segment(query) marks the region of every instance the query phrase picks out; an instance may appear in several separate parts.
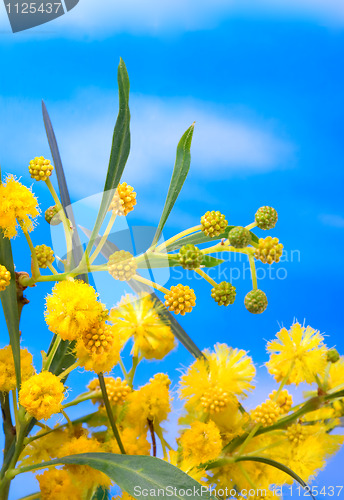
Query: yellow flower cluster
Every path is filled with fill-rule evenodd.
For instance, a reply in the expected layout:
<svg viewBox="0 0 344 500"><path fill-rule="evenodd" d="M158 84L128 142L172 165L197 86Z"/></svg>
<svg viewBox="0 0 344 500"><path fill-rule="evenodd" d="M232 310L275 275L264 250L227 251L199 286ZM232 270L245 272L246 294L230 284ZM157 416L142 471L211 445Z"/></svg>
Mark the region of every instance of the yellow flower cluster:
<svg viewBox="0 0 344 500"><path fill-rule="evenodd" d="M54 167L51 164L50 160L46 159L42 156L40 157L36 157L30 161L29 168L29 172L32 178L37 181L41 180L45 181L49 177L51 176Z"/></svg>
<svg viewBox="0 0 344 500"><path fill-rule="evenodd" d="M126 295L118 305L110 311L110 320L121 337L126 341L132 337L133 343L132 354L135 356L141 356L147 359L162 359L176 346L175 339L169 324L158 315L161 310L161 306L150 295L142 294L137 297L130 295Z"/></svg>
<svg viewBox="0 0 344 500"><path fill-rule="evenodd" d="M262 404L257 406L255 410L252 413L252 417L255 422L259 423L265 427L272 425L277 421L280 415L280 408L278 404L272 400L268 399Z"/></svg>
<svg viewBox="0 0 344 500"><path fill-rule="evenodd" d="M0 350L0 392L8 392L16 389L16 378L14 362L12 350L11 346L6 346ZM33 359L32 356L27 349L20 349L21 363L21 378L23 383L30 378L34 373L34 368L32 363Z"/></svg>
<svg viewBox="0 0 344 500"><path fill-rule="evenodd" d="M126 380L123 380L119 377L116 378L112 377L105 377L104 379L109 400L112 405L123 405L131 391L131 389ZM100 391L100 385L98 379L94 379L89 383L88 388L91 391ZM99 402L103 403L101 396L99 399L93 399L93 403Z"/></svg>
<svg viewBox="0 0 344 500"><path fill-rule="evenodd" d="M29 232L33 230L34 225L33 221L39 214L38 202L30 189L23 185L11 175L7 177L7 178L5 183L0 184L0 204L1 208L0 215L0 227L6 237L11 238L17 235L17 226L19 223L24 231Z"/></svg>
<svg viewBox="0 0 344 500"><path fill-rule="evenodd" d="M260 260L264 263L272 264L274 262L279 262L283 252L283 246L276 237L272 238L270 235L266 238L260 238L259 243L254 255L256 259Z"/></svg>
<svg viewBox="0 0 344 500"><path fill-rule="evenodd" d="M179 284L175 286L172 286L169 292L165 294L165 305L168 309L176 314L184 315L192 310L196 303L196 297L193 289L187 286Z"/></svg>
<svg viewBox="0 0 344 500"><path fill-rule="evenodd" d="M137 204L136 197L136 193L133 187L129 185L124 181L123 183L119 184L117 188L116 192L110 205L109 209L118 215L125 216L135 208L133 207Z"/></svg>
<svg viewBox="0 0 344 500"><path fill-rule="evenodd" d="M54 262L55 256L54 258L54 254L53 250L48 246L43 244L35 247L36 257L37 257L38 265L39 267L44 269L48 267L48 264L52 264Z"/></svg>
<svg viewBox="0 0 344 500"><path fill-rule="evenodd" d="M60 412L62 408L62 402L64 398L64 387L59 378L50 372L44 371L31 377L23 383L19 392L19 401L29 414L39 420L43 419L45 420L49 419L52 415Z"/></svg>
<svg viewBox="0 0 344 500"><path fill-rule="evenodd" d="M39 483L41 500L65 500L68 498L75 500L83 500L82 490L81 490L79 485L74 483L72 476L67 470L54 469L50 469L39 475L37 477Z"/></svg>
<svg viewBox="0 0 344 500"><path fill-rule="evenodd" d="M207 424L199 421L192 422L190 429L186 430L182 435L180 439L180 444L182 448L184 459L189 460L191 464L195 465L195 466L217 458L220 454L222 449L222 441L220 431L214 422L210 420Z"/></svg>

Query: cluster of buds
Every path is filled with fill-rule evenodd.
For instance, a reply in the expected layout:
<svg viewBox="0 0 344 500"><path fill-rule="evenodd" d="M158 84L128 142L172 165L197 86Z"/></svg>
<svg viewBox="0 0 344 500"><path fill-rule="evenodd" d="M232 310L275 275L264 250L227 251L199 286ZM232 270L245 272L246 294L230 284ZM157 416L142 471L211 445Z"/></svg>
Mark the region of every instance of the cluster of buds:
<svg viewBox="0 0 344 500"><path fill-rule="evenodd" d="M131 253L123 250L120 250L111 255L107 265L108 271L114 279L122 281L127 281L133 278L136 274L137 266L135 259Z"/></svg>
<svg viewBox="0 0 344 500"><path fill-rule="evenodd" d="M220 306L223 305L227 306L234 303L236 296L236 289L231 283L223 281L214 287L211 292L211 296Z"/></svg>
<svg viewBox="0 0 344 500"><path fill-rule="evenodd" d="M135 208L133 207L137 204L136 197L136 193L133 187L129 185L125 182L119 184L115 194L110 205L109 210L120 216L125 216Z"/></svg>
<svg viewBox="0 0 344 500"><path fill-rule="evenodd" d="M0 292L5 290L10 283L11 278L11 274L10 273L5 266L1 265L0 266Z"/></svg>
<svg viewBox="0 0 344 500"><path fill-rule="evenodd" d="M271 264L274 262L279 262L283 252L283 246L276 237L272 238L273 237L269 236L264 239L260 237L258 247L255 252L255 258L262 261L264 263Z"/></svg>
<svg viewBox="0 0 344 500"><path fill-rule="evenodd" d="M53 263L55 258L54 257L54 253L52 249L44 244L35 247L35 251L39 267L44 269L48 267L48 265Z"/></svg>
<svg viewBox="0 0 344 500"><path fill-rule="evenodd" d="M175 285L177 286L172 286L169 292L165 296L165 305L168 309L176 314L184 315L186 313L190 312L196 303L196 298L193 288L192 290L189 286L185 286L181 284Z"/></svg>
<svg viewBox="0 0 344 500"><path fill-rule="evenodd" d="M32 178L38 181L42 180L45 181L50 177L54 168L50 161L41 156L42 157L36 157L30 161L29 168L29 172Z"/></svg>
<svg viewBox="0 0 344 500"><path fill-rule="evenodd" d="M252 418L255 422L260 424L265 427L272 425L277 421L281 413L279 405L275 402L269 399L260 405L256 407L256 409L252 411Z"/></svg>
<svg viewBox="0 0 344 500"><path fill-rule="evenodd" d="M101 354L110 351L115 339L111 326L107 325L105 321L101 321L95 325L88 331L83 334L83 338L84 344L88 352L97 354Z"/></svg>
<svg viewBox="0 0 344 500"><path fill-rule="evenodd" d="M208 236L214 238L219 236L223 233L227 226L229 222L225 219L225 215L221 214L221 212L217 211L207 211L201 218L201 228L204 233Z"/></svg>
<svg viewBox="0 0 344 500"><path fill-rule="evenodd" d="M123 405L131 391L131 389L126 380L123 380L119 377L116 378L112 377L105 377L104 379L108 396L110 403L114 406L119 405ZM98 379L94 379L89 383L88 388L91 391L100 391L100 385ZM103 405L103 401L101 398L98 400L94 400L94 403L98 401Z"/></svg>
<svg viewBox="0 0 344 500"><path fill-rule="evenodd" d="M188 244L181 247L178 256L179 262L184 269L192 270L200 267L203 259L203 254L199 248L192 244Z"/></svg>

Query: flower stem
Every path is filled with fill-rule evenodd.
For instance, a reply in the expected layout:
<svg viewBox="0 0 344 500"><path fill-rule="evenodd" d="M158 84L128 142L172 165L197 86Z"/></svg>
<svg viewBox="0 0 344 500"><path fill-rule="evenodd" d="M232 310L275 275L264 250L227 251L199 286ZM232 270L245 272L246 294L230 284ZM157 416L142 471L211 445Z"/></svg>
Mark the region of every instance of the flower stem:
<svg viewBox="0 0 344 500"><path fill-rule="evenodd" d="M54 338L53 344L49 353L48 354L43 366L43 371L48 371L51 365L52 361L61 342L61 337L57 335L55 335L55 340Z"/></svg>
<svg viewBox="0 0 344 500"><path fill-rule="evenodd" d="M68 427L71 431L73 430L73 426L72 422L66 412L62 409L61 410L61 414L63 415L67 422Z"/></svg>
<svg viewBox="0 0 344 500"><path fill-rule="evenodd" d="M58 273L54 267L51 263L48 263L47 265L50 270L53 274L54 275L58 275Z"/></svg>
<svg viewBox="0 0 344 500"><path fill-rule="evenodd" d="M252 281L253 290L257 290L258 286L257 285L257 279L255 263L254 258L252 254L249 254L248 257L250 265Z"/></svg>
<svg viewBox="0 0 344 500"><path fill-rule="evenodd" d="M21 226L26 239L30 249L32 262L32 272L33 276L35 279L39 278L40 274L37 257L36 252L34 247L30 236L26 230L25 231L24 227L19 223Z"/></svg>
<svg viewBox="0 0 344 500"><path fill-rule="evenodd" d="M71 401L65 404L64 404L62 408L65 409L69 407L75 406L82 402L101 397L101 391L93 391L91 392L79 395L78 397Z"/></svg>
<svg viewBox="0 0 344 500"><path fill-rule="evenodd" d="M58 375L58 378L63 379L71 372L79 366L79 361L77 361L71 365L65 370Z"/></svg>
<svg viewBox="0 0 344 500"><path fill-rule="evenodd" d="M169 245L170 245L176 241L181 239L186 236L190 234L201 230L201 225L198 225L181 232L167 240L158 246L153 250L158 251L160 251L164 249Z"/></svg>
<svg viewBox="0 0 344 500"><path fill-rule="evenodd" d="M108 224L102 237L93 253L90 257L89 259L89 263L92 264L98 255L101 251L105 243L113 225L116 219L117 214L116 212L112 212L112 214Z"/></svg>
<svg viewBox="0 0 344 500"><path fill-rule="evenodd" d="M151 287L156 289L165 294L169 292L170 291L156 283L151 281L136 274L132 279L133 279L142 283L146 284Z"/></svg>
<svg viewBox="0 0 344 500"><path fill-rule="evenodd" d="M195 269L195 272L201 276L207 281L214 287L217 286L217 283L202 270L200 269Z"/></svg>
<svg viewBox="0 0 344 500"><path fill-rule="evenodd" d="M246 229L250 230L256 227L258 225L256 224L258 223L254 222L250 224L245 227Z"/></svg>
<svg viewBox="0 0 344 500"><path fill-rule="evenodd" d="M121 439L119 432L117 428L112 410L108 396L105 382L104 378L103 373L99 373L98 376L99 381L102 394L102 395L110 424L116 440L120 450L122 454L126 454Z"/></svg>

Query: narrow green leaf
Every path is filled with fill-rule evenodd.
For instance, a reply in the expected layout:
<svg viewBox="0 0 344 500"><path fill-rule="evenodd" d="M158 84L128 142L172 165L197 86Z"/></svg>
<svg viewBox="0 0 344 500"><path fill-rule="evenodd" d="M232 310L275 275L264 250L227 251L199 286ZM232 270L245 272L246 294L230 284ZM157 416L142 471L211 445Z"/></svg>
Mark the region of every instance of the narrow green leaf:
<svg viewBox="0 0 344 500"><path fill-rule="evenodd" d="M18 473L26 472L50 466L65 464L70 464L87 465L101 471L114 481L120 488L136 498L143 496L150 498L158 496L167 496L173 500L188 500L191 498L201 498L211 500L216 498L203 488L198 482L176 467L158 458L147 456L141 456L119 455L107 453L86 453L61 458L43 463L21 468Z"/></svg>
<svg viewBox="0 0 344 500"><path fill-rule="evenodd" d="M19 388L21 384L20 352L19 314L18 309L17 297L14 266L12 252L11 243L9 239L3 236L2 232L0 230L0 264L4 265L11 274L11 281L9 286L4 291L0 292L0 296L8 331L13 354L15 368L17 387Z"/></svg>
<svg viewBox="0 0 344 500"><path fill-rule="evenodd" d="M151 268L158 268L175 267L181 265L178 259L176 254L156 254L152 252L148 254L146 260L138 263L138 268L142 269ZM208 255L204 255L201 265L207 267L214 267L224 262L224 260L220 259Z"/></svg>
<svg viewBox="0 0 344 500"><path fill-rule="evenodd" d="M263 457L257 456L243 456L236 459L236 462L248 461L252 461L266 464L276 468L282 471L291 477L299 483L303 488L307 488L311 497L315 500L314 496L312 495L311 490L308 486L306 482L301 479L295 472L288 467L281 463L271 459Z"/></svg>
<svg viewBox="0 0 344 500"><path fill-rule="evenodd" d="M208 255L203 256L202 265L208 268L211 267L215 267L223 263L226 260L216 258L212 256Z"/></svg>
<svg viewBox="0 0 344 500"><path fill-rule="evenodd" d="M172 314L168 311L163 303L159 298L152 290L151 288L146 285L133 280L129 280L128 284L134 292L138 294L143 292L148 293L156 300L157 308L156 310L159 316L170 324L174 335L189 352L196 358L205 357L201 351L181 326ZM108 260L110 255L119 249L115 244L109 241L106 241L100 253ZM83 232L89 237L92 231L80 226ZM97 245L100 240L99 236L95 239L94 244Z"/></svg>
<svg viewBox="0 0 344 500"><path fill-rule="evenodd" d="M103 488L99 487L95 493L92 498L92 500L110 500L110 494L109 490L104 490Z"/></svg>
<svg viewBox="0 0 344 500"><path fill-rule="evenodd" d="M155 234L152 245L154 246L158 241L162 232L163 228L174 205L180 192L189 171L191 160L191 155L190 151L194 127L193 123L186 131L181 138L177 147L176 159L172 176L162 215Z"/></svg>
<svg viewBox="0 0 344 500"><path fill-rule="evenodd" d="M114 130L112 145L108 169L102 200L95 224L86 250L90 252L95 240L98 235L103 222L113 197L114 191L117 187L123 172L129 155L130 147L130 121L129 98L129 91L130 87L129 78L124 62L121 58L118 68L119 111Z"/></svg>
<svg viewBox="0 0 344 500"><path fill-rule="evenodd" d="M43 119L48 140L55 168L60 194L62 206L68 219L70 220L73 227L72 243L74 264L77 266L80 262L82 257L82 248L75 220L68 188L57 142L53 127L44 101L42 101L42 109ZM88 278L87 274L79 275L79 278L88 283Z"/></svg>

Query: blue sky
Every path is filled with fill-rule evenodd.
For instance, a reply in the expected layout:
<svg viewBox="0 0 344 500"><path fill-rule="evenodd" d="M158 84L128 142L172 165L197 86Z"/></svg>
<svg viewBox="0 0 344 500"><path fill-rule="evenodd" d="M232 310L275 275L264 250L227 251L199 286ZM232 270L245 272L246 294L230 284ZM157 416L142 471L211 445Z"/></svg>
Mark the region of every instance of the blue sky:
<svg viewBox="0 0 344 500"><path fill-rule="evenodd" d="M191 282L197 293L197 306L194 312L180 321L201 348L209 347L209 332L216 330L216 340L249 350L260 368L266 359L264 339L271 339L281 324L289 326L296 317L327 335L327 343L344 353L343 318L340 310L343 276L342 256L344 217L342 201L344 148L342 137L343 93L344 5L338 0L258 1L173 2L102 2L102 8L90 0L80 0L80 4L68 14L47 25L14 35L10 31L4 8L0 5L0 162L3 172L13 172L30 185L26 164L36 155L50 156L41 116L41 98L45 100L54 125L74 203L102 190L106 171L113 126L117 112L116 68L120 57L126 62L131 82L132 152L123 179L134 185L138 195L138 204L128 222L133 225L153 225L158 222L173 165L177 142L188 126L196 120L190 175L166 226L165 237L197 223L206 210L220 209L232 224L249 224L260 205L273 205L279 212L279 222L273 233L284 243L289 261L273 267L272 278L261 280L260 285L269 297L269 308L263 315L254 316L245 311L242 300L251 287L248 276L233 281L238 291L236 304L228 308L221 308L211 302L208 285L195 280ZM43 299L50 287L42 286L29 292L31 303L23 313L23 344L33 348L38 368L40 350L48 345L49 335L43 320ZM180 347L158 368L167 370L175 382L178 375L174 367L191 363L191 356ZM341 484L340 453L318 480L318 484ZM30 269L23 236L14 241L17 269ZM259 390L253 402L264 398L272 386L261 367L258 373ZM47 241L48 229L43 220L32 235L36 245ZM35 184L34 189L44 210L51 203L43 185ZM158 366L148 363L140 372L138 381L143 383ZM88 377L72 375L69 385L81 390ZM275 279L278 267L283 268L284 279ZM12 499L26 492L19 484ZM1 346L7 341L2 322ZM109 307L113 298L106 296Z"/></svg>

